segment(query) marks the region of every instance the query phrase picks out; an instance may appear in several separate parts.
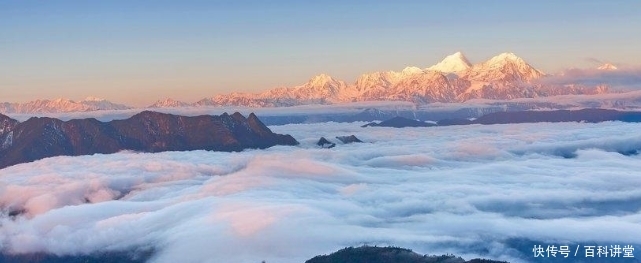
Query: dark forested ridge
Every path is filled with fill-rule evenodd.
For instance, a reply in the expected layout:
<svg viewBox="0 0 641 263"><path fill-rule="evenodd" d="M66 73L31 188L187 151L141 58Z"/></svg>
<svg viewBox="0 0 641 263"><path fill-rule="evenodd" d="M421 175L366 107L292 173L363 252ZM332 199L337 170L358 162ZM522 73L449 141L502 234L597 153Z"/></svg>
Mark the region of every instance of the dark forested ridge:
<svg viewBox="0 0 641 263"><path fill-rule="evenodd" d="M503 261L497 261L482 259L475 259L468 261L456 256L452 255L431 256L418 254L408 249L393 247L381 247L364 246L356 248L352 247L345 248L328 255L317 256L304 263L507 263Z"/></svg>
<svg viewBox="0 0 641 263"><path fill-rule="evenodd" d="M0 263L144 263L148 261L152 254L151 250L142 252L113 252L97 253L89 255L74 255L60 256L42 253L20 254L15 255L11 254L0 254Z"/></svg>
<svg viewBox="0 0 641 263"><path fill-rule="evenodd" d="M329 255L317 256L304 262L307 263L508 263L503 261L497 261L482 259L474 259L467 261L459 257L453 255L431 256L418 254L408 249L392 247L379 247L364 246L356 248L351 247L342 249ZM148 261L153 255L152 250L140 252L120 252L98 253L90 255L60 256L39 253L31 254L16 255L0 254L0 263L16 263L20 262L41 263L143 263ZM279 263L277 262L264 262L267 263Z"/></svg>
<svg viewBox="0 0 641 263"><path fill-rule="evenodd" d="M246 118L239 113L229 114L225 113L219 116L206 115L191 117L181 116L148 111L144 111L127 119L102 122L92 118L63 121L53 118L31 118L23 122L18 122L0 114L0 168L50 157L64 155L68 156L89 155L98 153L107 154L125 150L148 152L202 150L221 151L238 151L250 148L266 148L277 145L297 145L298 143L292 136L272 133L253 113Z"/></svg>

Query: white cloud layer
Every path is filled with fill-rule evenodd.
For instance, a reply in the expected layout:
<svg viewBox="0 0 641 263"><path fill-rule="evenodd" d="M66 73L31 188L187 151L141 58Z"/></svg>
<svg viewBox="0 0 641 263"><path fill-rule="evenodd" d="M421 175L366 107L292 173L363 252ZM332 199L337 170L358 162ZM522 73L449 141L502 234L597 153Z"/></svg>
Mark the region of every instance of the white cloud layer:
<svg viewBox="0 0 641 263"><path fill-rule="evenodd" d="M500 125L484 126L480 125L399 129L378 127L360 128L361 123L332 123L288 125L271 127L276 133L290 133L302 143L297 147L277 147L233 153L197 151L148 154L126 152L110 155L51 158L0 170L0 249L16 253L43 251L58 254L89 253L100 250L121 250L134 247L153 247L157 249L151 262L303 262L315 255L328 253L344 246L364 244L396 245L431 254L454 253L468 257L477 256L523 262L507 241L511 239L530 239L551 244L591 242L624 245L638 243L641 235L641 156L616 153L640 146L641 137L635 134L641 124L607 122L596 124L570 123ZM332 149L317 149L314 144L321 136L330 137L354 134L366 143L342 145ZM8 216L11 211L24 211L20 216ZM561 153L571 152L572 159ZM528 256L530 251L518 251Z"/></svg>
<svg viewBox="0 0 641 263"><path fill-rule="evenodd" d="M634 90L639 90L641 87L641 68L637 67L626 67L616 70L583 69L569 69L562 72L562 74L540 80L545 83L556 84L572 84L595 85L600 85L605 84L615 89Z"/></svg>

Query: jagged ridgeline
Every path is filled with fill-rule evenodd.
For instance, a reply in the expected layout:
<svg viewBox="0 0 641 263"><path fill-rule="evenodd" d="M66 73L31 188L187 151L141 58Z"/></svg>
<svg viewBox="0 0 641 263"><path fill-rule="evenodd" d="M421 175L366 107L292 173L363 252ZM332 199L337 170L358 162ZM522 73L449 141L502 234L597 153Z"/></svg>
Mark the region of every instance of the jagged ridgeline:
<svg viewBox="0 0 641 263"><path fill-rule="evenodd" d="M290 135L275 134L252 113L246 118L238 112L231 115L225 113L219 116L206 115L190 117L145 111L124 120L115 120L108 122L101 122L93 118L64 121L54 118L36 117L20 122L0 114L0 168L55 156L70 156L89 155L98 153L109 154L124 150L148 152L203 150L218 151L239 151L252 148L262 149L278 145L298 145L297 141Z"/></svg>

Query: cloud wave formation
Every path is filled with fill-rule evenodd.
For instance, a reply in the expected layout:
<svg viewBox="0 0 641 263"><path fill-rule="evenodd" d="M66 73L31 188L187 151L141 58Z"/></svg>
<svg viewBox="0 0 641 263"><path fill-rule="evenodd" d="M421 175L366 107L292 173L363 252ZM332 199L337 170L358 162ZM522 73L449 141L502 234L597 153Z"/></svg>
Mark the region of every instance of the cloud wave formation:
<svg viewBox="0 0 641 263"><path fill-rule="evenodd" d="M276 133L289 133L302 143L297 147L280 147L231 153L198 151L149 154L126 152L110 155L51 158L0 170L0 249L6 252L21 253L41 251L62 255L150 247L157 249L151 262L301 262L315 255L328 253L344 246L365 244L396 245L431 254L454 253L470 258L479 256L521 262L528 261L529 252L511 245L509 240L526 239L553 244L591 242L622 245L638 243L641 219L641 156L619 154L618 149L640 144L641 138L632 132L641 129L640 124L608 122L595 124L573 123L500 125L484 126L480 125L399 129L376 127L360 129L360 123L295 124L271 127ZM322 136L331 137L353 133L366 143L340 145L332 149L316 149L315 142ZM558 151L574 153L566 157Z"/></svg>

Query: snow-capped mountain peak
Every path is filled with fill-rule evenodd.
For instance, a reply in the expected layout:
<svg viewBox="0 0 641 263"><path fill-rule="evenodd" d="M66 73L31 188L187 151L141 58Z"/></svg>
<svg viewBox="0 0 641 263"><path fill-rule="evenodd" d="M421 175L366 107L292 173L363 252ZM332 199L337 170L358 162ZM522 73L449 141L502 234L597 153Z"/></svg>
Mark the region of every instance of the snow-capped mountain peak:
<svg viewBox="0 0 641 263"><path fill-rule="evenodd" d="M308 85L315 86L322 86L328 83L332 83L337 81L332 77L324 73L318 75L313 77L308 81Z"/></svg>
<svg viewBox="0 0 641 263"><path fill-rule="evenodd" d="M604 70L608 71L619 70L617 69L619 68L614 65L609 63L605 63L605 64L598 67L597 69L600 70Z"/></svg>
<svg viewBox="0 0 641 263"><path fill-rule="evenodd" d="M241 102L241 105L249 106L280 105L288 106L302 104L323 104L340 101L339 96L343 95L348 85L344 82L336 79L326 74L321 74L311 78L304 84L288 88L277 88L266 91L259 94L240 97L232 97L228 99L221 97L215 101L224 101L223 105L232 104L236 102ZM221 104L218 102L215 104Z"/></svg>
<svg viewBox="0 0 641 263"><path fill-rule="evenodd" d="M464 71L469 69L472 65L462 52L457 52L453 54L446 57L439 63L427 68L427 70L438 71L445 73L455 73Z"/></svg>
<svg viewBox="0 0 641 263"><path fill-rule="evenodd" d="M175 100L171 98L167 98L159 100L153 104L148 107L151 108L163 108L178 107L182 107L189 106L189 104L184 102Z"/></svg>
<svg viewBox="0 0 641 263"><path fill-rule="evenodd" d="M491 58L488 62L495 62L509 60L522 61L524 60L511 52L504 52Z"/></svg>
<svg viewBox="0 0 641 263"><path fill-rule="evenodd" d="M317 93L319 92L331 96L335 95L342 90L347 86L345 82L335 79L328 75L323 73L313 77L305 84L298 87L298 92L309 93ZM300 94L300 96L305 97L305 94Z"/></svg>
<svg viewBox="0 0 641 263"><path fill-rule="evenodd" d="M411 66L409 66L405 68L401 71L402 76L403 75L411 75L423 73L423 70L417 67Z"/></svg>
<svg viewBox="0 0 641 263"><path fill-rule="evenodd" d="M512 64L510 65L516 66L520 68L532 68L525 60L510 52L506 52L493 57L487 61L483 63L485 66L490 67L494 67L498 68L503 67L507 64Z"/></svg>
<svg viewBox="0 0 641 263"><path fill-rule="evenodd" d="M523 59L510 52L506 52L493 57L485 62L475 65L464 74L468 79L476 81L491 82L528 82L543 77L545 74L531 66Z"/></svg>

